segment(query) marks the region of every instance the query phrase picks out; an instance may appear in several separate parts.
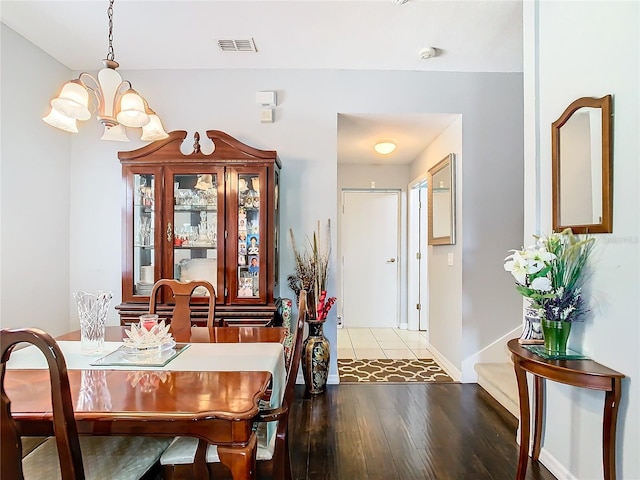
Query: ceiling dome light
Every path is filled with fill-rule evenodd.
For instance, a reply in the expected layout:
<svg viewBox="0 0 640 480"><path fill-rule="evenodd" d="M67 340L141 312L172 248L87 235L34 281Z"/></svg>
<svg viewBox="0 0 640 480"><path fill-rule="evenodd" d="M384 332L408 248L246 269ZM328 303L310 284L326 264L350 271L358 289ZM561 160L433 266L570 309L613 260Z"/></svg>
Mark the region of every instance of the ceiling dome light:
<svg viewBox="0 0 640 480"><path fill-rule="evenodd" d="M375 151L382 155L387 155L391 153L396 149L396 145L393 141L387 140L376 143L374 146Z"/></svg>

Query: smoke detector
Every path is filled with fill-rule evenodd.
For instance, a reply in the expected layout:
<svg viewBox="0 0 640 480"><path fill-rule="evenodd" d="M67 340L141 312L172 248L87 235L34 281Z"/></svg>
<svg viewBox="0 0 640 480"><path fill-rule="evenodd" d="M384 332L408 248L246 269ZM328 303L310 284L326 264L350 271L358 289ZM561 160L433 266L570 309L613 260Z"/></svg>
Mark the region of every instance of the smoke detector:
<svg viewBox="0 0 640 480"><path fill-rule="evenodd" d="M437 55L437 50L433 47L427 47L422 49L419 53L419 57L424 60L434 57Z"/></svg>

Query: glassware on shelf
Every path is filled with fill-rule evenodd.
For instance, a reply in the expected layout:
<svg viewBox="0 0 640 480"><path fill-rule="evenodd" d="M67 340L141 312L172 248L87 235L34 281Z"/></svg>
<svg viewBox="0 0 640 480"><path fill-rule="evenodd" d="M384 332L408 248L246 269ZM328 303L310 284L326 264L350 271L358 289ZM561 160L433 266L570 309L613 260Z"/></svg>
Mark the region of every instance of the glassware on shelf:
<svg viewBox="0 0 640 480"><path fill-rule="evenodd" d="M147 183L146 177L140 175L136 175L137 183L138 187L137 188L137 193L135 201L136 206L137 205L143 205L143 198L145 197L146 193L146 181Z"/></svg>
<svg viewBox="0 0 640 480"><path fill-rule="evenodd" d="M207 190L204 193L204 197L206 201L206 206L211 206L215 208L217 205L217 193L216 189L212 188Z"/></svg>
<svg viewBox="0 0 640 480"><path fill-rule="evenodd" d="M217 234L214 227L210 225L208 225L206 232L207 240L211 247L216 248L217 248Z"/></svg>
<svg viewBox="0 0 640 480"><path fill-rule="evenodd" d="M139 246L153 246L153 238L152 233L153 229L152 224L152 218L149 216L141 216L140 219L138 236L139 238Z"/></svg>
<svg viewBox="0 0 640 480"><path fill-rule="evenodd" d="M154 204L154 180L153 175L148 175L149 179L144 175L136 175L134 181L135 194L134 205L153 208Z"/></svg>

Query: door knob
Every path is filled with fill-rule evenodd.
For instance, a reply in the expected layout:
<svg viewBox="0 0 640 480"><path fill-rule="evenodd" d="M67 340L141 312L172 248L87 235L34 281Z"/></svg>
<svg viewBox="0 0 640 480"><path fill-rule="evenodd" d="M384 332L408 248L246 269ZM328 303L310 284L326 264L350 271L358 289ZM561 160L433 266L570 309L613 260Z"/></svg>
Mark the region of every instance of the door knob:
<svg viewBox="0 0 640 480"><path fill-rule="evenodd" d="M390 259L385 262L387 263L394 263L396 260L396 258L390 258Z"/></svg>

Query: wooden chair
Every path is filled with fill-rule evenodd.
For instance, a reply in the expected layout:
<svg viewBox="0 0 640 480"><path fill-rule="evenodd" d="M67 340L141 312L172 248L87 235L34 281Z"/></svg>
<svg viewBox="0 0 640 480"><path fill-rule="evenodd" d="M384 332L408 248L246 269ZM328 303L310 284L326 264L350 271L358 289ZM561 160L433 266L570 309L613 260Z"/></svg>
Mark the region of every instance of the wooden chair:
<svg viewBox="0 0 640 480"><path fill-rule="evenodd" d="M275 324L286 329L286 334L283 342L285 358L285 365L287 372L289 371L295 342L296 328L292 328L292 300L288 298L281 298L276 302L277 306L277 313L281 320Z"/></svg>
<svg viewBox="0 0 640 480"><path fill-rule="evenodd" d="M154 465L171 440L148 437L78 437L66 363L62 353L54 339L44 331L33 328L20 329L0 331L0 375L1 405L0 420L1 430L0 477L8 479L50 479L54 478L71 479L104 479L116 472L124 473L118 478L142 479ZM11 404L4 387L6 365L15 346L23 342L34 344L44 355L48 364L50 377L53 413L53 424L55 437L51 437L22 459L23 451L19 427L11 415Z"/></svg>
<svg viewBox="0 0 640 480"><path fill-rule="evenodd" d="M306 291L301 291L299 299L298 314L293 341L293 352L288 370L282 405L274 409L261 409L254 419L258 439L257 452L257 467L258 477L281 480L288 480L292 478L289 452L288 427L289 411L295 397L295 386L302 353L303 334L306 314ZM222 466L219 459L218 450L223 448L193 438L178 437L164 453L160 461L163 471L163 479L168 480L207 478L200 470L200 466L207 462L209 478L223 478L230 475L228 470ZM266 433L266 422L278 422L274 438L269 444Z"/></svg>
<svg viewBox="0 0 640 480"><path fill-rule="evenodd" d="M171 290L175 304L171 321L171 330L174 336L182 334L189 333L191 326L191 300L193 296L193 292L199 287L203 287L207 290L209 302L207 320L207 326L210 327L214 326L215 303L216 297L215 290L211 283L202 280L198 281L182 282L172 279L161 279L154 284L150 297L149 313L153 314L156 313L157 303L157 293L163 287L167 287Z"/></svg>

